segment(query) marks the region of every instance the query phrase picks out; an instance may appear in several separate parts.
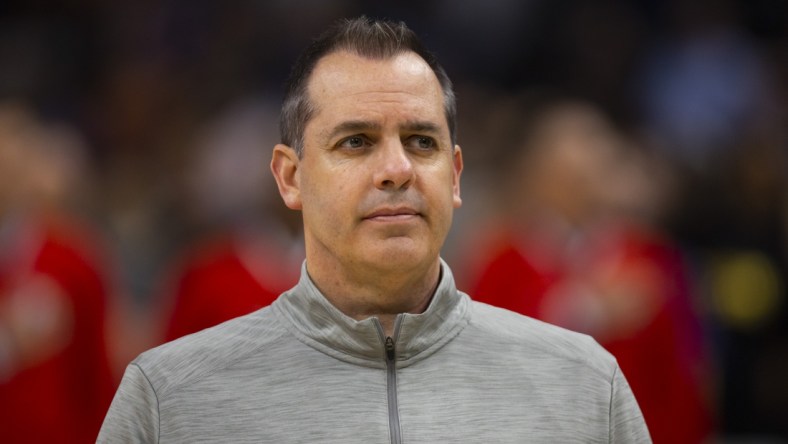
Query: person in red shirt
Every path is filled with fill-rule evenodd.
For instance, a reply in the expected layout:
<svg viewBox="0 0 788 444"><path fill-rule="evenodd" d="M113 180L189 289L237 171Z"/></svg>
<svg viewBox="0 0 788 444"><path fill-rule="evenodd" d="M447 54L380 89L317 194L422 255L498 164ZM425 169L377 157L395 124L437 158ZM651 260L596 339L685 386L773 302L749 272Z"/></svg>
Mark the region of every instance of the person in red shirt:
<svg viewBox="0 0 788 444"><path fill-rule="evenodd" d="M171 305L166 316L164 340L169 341L265 307L297 282L303 256L297 220L279 204L273 182L258 166L265 163L266 152L259 147L275 144L277 131L274 125L265 122L275 122L276 109L264 103L242 102L229 107L204 126L204 130L196 135L197 142L185 180L185 189L193 225L198 226L200 232L180 255L165 277L165 298Z"/></svg>
<svg viewBox="0 0 788 444"><path fill-rule="evenodd" d="M67 131L46 126L21 107L3 104L0 108L0 437L3 443L43 442L82 443L95 440L116 386L108 360L104 326L107 293L106 272L100 264L105 263L100 244L87 228L88 224L66 215L58 205L69 188L69 176L73 177L72 135Z"/></svg>
<svg viewBox="0 0 788 444"><path fill-rule="evenodd" d="M510 186L511 196L505 221L475 247L471 297L592 336L617 358L641 407L655 443L700 443L710 435L712 422L702 383L710 375L705 363L698 317L692 306L689 276L679 251L663 233L634 216L658 199L636 152L625 149L625 139L601 113L591 105L573 101L548 101L516 126L525 129L516 140L523 141Z"/></svg>

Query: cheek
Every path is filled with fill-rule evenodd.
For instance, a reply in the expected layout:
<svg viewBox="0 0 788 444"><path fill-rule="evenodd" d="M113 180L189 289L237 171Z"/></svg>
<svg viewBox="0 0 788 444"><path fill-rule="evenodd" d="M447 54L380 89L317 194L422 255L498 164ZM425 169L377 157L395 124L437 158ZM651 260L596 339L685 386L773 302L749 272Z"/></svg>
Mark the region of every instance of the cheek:
<svg viewBox="0 0 788 444"><path fill-rule="evenodd" d="M453 170L448 170L445 168L437 168L429 173L430 182L426 184L426 191L432 195L432 199L439 200L439 204L442 206L448 205L453 207L454 195L454 177Z"/></svg>
<svg viewBox="0 0 788 444"><path fill-rule="evenodd" d="M327 229L331 231L338 231L342 221L354 214L354 206L353 187L347 181L337 180L325 180L313 181L305 180L302 189L304 193L302 197L304 216L320 224L320 229Z"/></svg>

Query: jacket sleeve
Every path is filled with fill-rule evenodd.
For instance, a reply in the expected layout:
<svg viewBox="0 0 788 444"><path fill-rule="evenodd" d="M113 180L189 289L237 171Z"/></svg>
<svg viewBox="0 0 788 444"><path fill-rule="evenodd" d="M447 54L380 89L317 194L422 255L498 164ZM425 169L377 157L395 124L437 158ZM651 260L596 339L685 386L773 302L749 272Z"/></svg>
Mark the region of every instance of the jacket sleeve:
<svg viewBox="0 0 788 444"><path fill-rule="evenodd" d="M611 387L611 393L610 416L609 424L610 430L610 443L651 443L652 441L643 416L632 391L620 368L616 365L613 376Z"/></svg>
<svg viewBox="0 0 788 444"><path fill-rule="evenodd" d="M133 363L127 367L120 385L115 395L98 436L97 443L114 443L118 442L131 443L159 443L159 408L157 394L142 369L137 365Z"/></svg>

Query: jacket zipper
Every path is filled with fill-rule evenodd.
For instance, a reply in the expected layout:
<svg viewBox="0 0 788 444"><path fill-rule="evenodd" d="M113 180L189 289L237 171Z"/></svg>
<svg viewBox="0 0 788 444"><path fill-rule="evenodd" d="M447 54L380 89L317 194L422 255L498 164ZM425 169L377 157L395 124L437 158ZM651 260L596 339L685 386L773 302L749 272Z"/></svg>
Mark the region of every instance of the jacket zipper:
<svg viewBox="0 0 788 444"><path fill-rule="evenodd" d="M398 336L401 321L401 317L398 317L395 324L393 336L385 336L381 325L378 323L379 334L384 345L387 379L387 395L390 436L392 444L401 444L402 442L399 412L397 394L396 348L396 340Z"/></svg>

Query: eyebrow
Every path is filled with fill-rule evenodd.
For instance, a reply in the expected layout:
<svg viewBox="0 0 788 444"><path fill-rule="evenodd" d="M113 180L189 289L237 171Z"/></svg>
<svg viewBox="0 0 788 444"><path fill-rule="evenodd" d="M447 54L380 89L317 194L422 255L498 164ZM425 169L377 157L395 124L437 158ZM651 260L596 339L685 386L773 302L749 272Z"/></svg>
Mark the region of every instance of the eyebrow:
<svg viewBox="0 0 788 444"><path fill-rule="evenodd" d="M440 133L440 126L432 122L428 121L407 121L402 128L410 132L421 133Z"/></svg>
<svg viewBox="0 0 788 444"><path fill-rule="evenodd" d="M362 132L366 130L370 130L377 131L381 129L381 125L373 121L357 120L352 120L343 122L334 127L328 135L327 139L330 140L334 139L339 134L347 133Z"/></svg>
<svg viewBox="0 0 788 444"><path fill-rule="evenodd" d="M380 131L382 127L378 122L363 120L349 120L341 123L334 127L328 135L329 140L334 139L338 134L361 132L372 130L373 131ZM430 121L415 121L407 121L401 126L401 130L416 133L440 133L440 126Z"/></svg>

